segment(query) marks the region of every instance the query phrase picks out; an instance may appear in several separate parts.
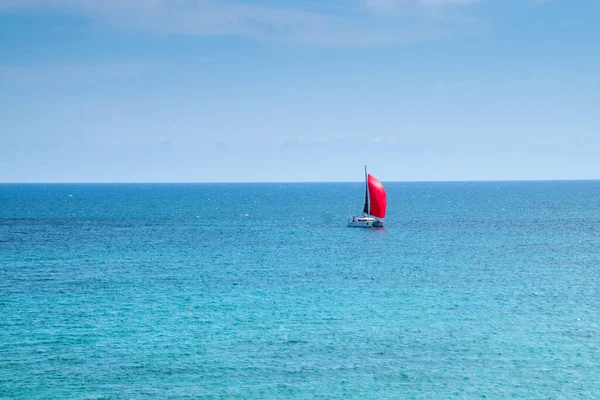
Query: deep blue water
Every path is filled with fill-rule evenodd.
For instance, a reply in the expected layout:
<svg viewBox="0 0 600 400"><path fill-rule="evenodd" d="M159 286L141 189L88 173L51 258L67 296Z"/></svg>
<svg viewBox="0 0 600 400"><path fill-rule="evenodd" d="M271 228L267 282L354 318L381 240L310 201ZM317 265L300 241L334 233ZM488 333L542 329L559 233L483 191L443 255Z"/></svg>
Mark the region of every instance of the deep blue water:
<svg viewBox="0 0 600 400"><path fill-rule="evenodd" d="M346 218L362 209L363 184L208 184L0 185L0 398L373 398L600 398L600 182L494 182L486 183L386 183L389 202L385 230L347 229Z"/></svg>

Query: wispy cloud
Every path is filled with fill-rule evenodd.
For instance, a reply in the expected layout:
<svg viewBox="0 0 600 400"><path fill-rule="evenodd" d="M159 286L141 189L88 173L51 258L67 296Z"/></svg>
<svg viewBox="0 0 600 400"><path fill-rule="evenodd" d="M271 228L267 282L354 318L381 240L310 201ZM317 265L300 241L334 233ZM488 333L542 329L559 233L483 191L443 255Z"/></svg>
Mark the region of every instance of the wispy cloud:
<svg viewBox="0 0 600 400"><path fill-rule="evenodd" d="M100 85L110 82L129 80L143 73L149 69L149 63L139 62L134 62L83 64L53 64L26 66L0 65L0 87L22 89L33 91L54 91L76 86L80 88L89 85Z"/></svg>
<svg viewBox="0 0 600 400"><path fill-rule="evenodd" d="M442 5L461 4L468 4L477 2L480 0L419 0L419 3L426 5Z"/></svg>
<svg viewBox="0 0 600 400"><path fill-rule="evenodd" d="M478 2L479 0L365 0L365 6L369 9L384 11L389 11L396 10L401 7L405 7L411 4L417 4L423 6L441 6L460 5L464 5Z"/></svg>
<svg viewBox="0 0 600 400"><path fill-rule="evenodd" d="M418 11L425 6L438 6L473 2L477 0L363 0L338 8L334 12L305 8L295 5L276 3L253 3L237 1L192 0L0 0L0 10L10 10L24 12L32 10L60 11L85 16L123 29L148 32L155 34L174 34L208 36L242 36L262 40L323 45L354 45L393 44L431 39L445 36L464 27L466 19L436 13L435 19L428 13ZM391 15L372 14L369 9L390 9L399 8ZM406 3L410 7L397 7L398 2Z"/></svg>

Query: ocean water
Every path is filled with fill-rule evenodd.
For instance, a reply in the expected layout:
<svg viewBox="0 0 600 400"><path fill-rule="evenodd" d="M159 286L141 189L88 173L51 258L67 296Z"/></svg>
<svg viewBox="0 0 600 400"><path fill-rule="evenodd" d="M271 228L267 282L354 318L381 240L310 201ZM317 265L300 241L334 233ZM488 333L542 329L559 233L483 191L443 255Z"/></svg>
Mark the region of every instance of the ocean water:
<svg viewBox="0 0 600 400"><path fill-rule="evenodd" d="M600 182L493 182L485 183L386 183L389 202L385 229L352 229L345 226L348 216L360 212L364 195L361 183L311 184L204 184L0 185L0 398L170 398L253 399L266 398L389 399L488 398L549 399L600 398Z"/></svg>

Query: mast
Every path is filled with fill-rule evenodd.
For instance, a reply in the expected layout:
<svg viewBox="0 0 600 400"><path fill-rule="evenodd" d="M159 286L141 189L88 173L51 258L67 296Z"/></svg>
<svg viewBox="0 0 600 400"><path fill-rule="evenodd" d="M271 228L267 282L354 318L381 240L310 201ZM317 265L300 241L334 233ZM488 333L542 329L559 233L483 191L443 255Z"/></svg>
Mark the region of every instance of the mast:
<svg viewBox="0 0 600 400"><path fill-rule="evenodd" d="M366 190L367 208L367 215L370 215L371 211L370 208L370 195L369 191L368 178L367 167L365 164L365 174Z"/></svg>

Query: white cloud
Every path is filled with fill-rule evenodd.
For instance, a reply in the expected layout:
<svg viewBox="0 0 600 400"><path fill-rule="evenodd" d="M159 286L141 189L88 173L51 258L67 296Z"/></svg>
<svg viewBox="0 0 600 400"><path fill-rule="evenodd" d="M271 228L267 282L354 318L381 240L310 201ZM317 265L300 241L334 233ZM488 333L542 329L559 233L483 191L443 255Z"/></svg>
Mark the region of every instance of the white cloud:
<svg viewBox="0 0 600 400"><path fill-rule="evenodd" d="M443 5L462 4L468 4L477 2L480 0L419 0L419 3L426 5Z"/></svg>
<svg viewBox="0 0 600 400"><path fill-rule="evenodd" d="M365 0L365 4L367 8L375 10L388 11L396 9L398 5L398 1L396 0Z"/></svg>
<svg viewBox="0 0 600 400"><path fill-rule="evenodd" d="M478 2L479 0L364 0L365 5L368 9L380 11L391 11L400 9L402 7L406 7L415 4L423 6L441 6L460 5L464 5Z"/></svg>
<svg viewBox="0 0 600 400"><path fill-rule="evenodd" d="M347 8L340 8L338 13L321 12L284 5L250 3L238 1L194 0L0 0L0 10L26 11L31 10L50 10L79 14L123 29L150 32L156 34L175 34L208 36L229 35L250 37L263 40L325 45L363 45L400 43L431 39L446 35L464 25L464 19L442 18L437 14L433 24L430 16L407 9L394 13L393 18L360 11L360 7L349 13ZM365 0L367 8L383 10L395 8L398 1L406 1L423 5L435 5L472 2L476 0Z"/></svg>

